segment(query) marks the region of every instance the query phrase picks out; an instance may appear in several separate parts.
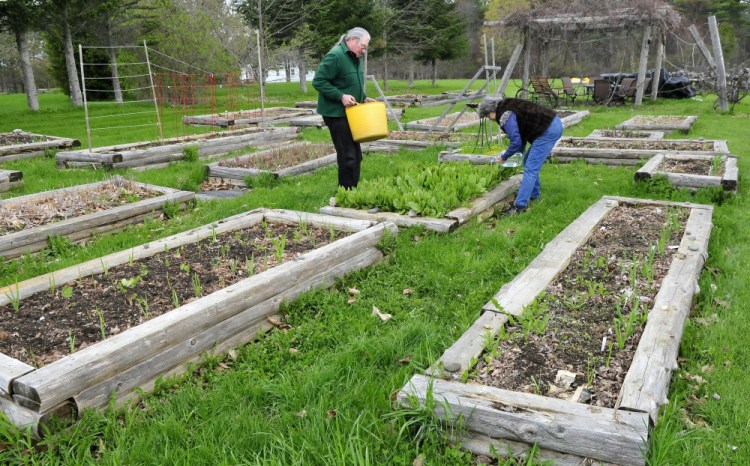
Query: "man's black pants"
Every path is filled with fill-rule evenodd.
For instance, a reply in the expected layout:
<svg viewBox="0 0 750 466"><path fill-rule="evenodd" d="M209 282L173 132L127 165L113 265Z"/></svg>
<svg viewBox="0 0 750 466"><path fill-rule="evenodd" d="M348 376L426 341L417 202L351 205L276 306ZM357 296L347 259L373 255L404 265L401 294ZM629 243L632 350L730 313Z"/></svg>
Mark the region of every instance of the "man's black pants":
<svg viewBox="0 0 750 466"><path fill-rule="evenodd" d="M338 175L338 185L348 189L357 186L360 176L360 167L362 159L361 145L354 141L346 117L323 117L325 123L329 129L331 135L332 141L337 153Z"/></svg>

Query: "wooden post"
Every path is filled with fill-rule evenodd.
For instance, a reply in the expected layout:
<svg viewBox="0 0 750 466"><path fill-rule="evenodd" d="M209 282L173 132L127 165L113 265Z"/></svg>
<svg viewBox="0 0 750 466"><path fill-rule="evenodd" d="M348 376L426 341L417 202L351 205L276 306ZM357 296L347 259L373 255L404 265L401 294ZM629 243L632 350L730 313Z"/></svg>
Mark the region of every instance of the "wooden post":
<svg viewBox="0 0 750 466"><path fill-rule="evenodd" d="M651 28L653 27L649 24L644 27L644 28L638 75L636 83L636 88L635 105L637 106L641 105L644 93L644 85L648 62L649 45L651 34Z"/></svg>
<svg viewBox="0 0 750 466"><path fill-rule="evenodd" d="M512 55L503 75L499 88L496 91L496 95L504 95L508 82L513 71L524 49L524 44L517 44Z"/></svg>
<svg viewBox="0 0 750 466"><path fill-rule="evenodd" d="M661 71L665 45L665 35L662 29L657 28L656 32L657 40L657 46L655 67L655 71L652 77L651 84L652 88L651 93L651 101L656 101L660 84L660 71Z"/></svg>
<svg viewBox="0 0 750 466"><path fill-rule="evenodd" d="M696 44L706 60L712 70L714 70L716 66L715 62L710 52L707 48L703 40L697 30L694 24L689 27L689 31L696 43Z"/></svg>
<svg viewBox="0 0 750 466"><path fill-rule="evenodd" d="M155 90L153 79L153 75L152 71L149 57L148 53L148 49L146 41L143 42L146 61L149 76L149 80L152 93L152 97L154 102L155 108L155 112L157 121L157 125L159 132L159 139L162 140L164 139L162 123L161 121L158 102Z"/></svg>
<svg viewBox="0 0 750 466"><path fill-rule="evenodd" d="M716 71L718 94L718 99L719 109L722 111L728 111L727 93L726 76L723 56L717 22L715 16L709 16L708 20L716 65Z"/></svg>
<svg viewBox="0 0 750 466"><path fill-rule="evenodd" d="M522 86L523 92L520 96L525 99L528 98L528 89L530 69L531 54L530 49L530 36L528 28L524 28L524 40L523 44L524 50L524 65L522 82Z"/></svg>
<svg viewBox="0 0 750 466"><path fill-rule="evenodd" d="M82 46L83 45L79 44L79 56L81 76L81 80L83 88L82 92L83 98L85 116L86 130L87 130L88 148L90 153L92 149L91 136L90 121L88 111L87 99L86 94L85 83L84 64L82 50Z"/></svg>

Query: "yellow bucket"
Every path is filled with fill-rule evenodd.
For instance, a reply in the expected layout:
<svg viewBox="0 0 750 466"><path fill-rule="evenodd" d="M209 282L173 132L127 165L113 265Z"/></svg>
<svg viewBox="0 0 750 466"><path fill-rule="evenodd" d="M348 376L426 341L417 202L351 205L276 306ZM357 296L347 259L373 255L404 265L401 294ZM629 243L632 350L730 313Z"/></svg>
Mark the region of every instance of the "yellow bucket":
<svg viewBox="0 0 750 466"><path fill-rule="evenodd" d="M386 110L386 106L384 102L370 102L368 103L356 104L345 109L348 122L354 141L359 142L368 142L384 138L388 136L388 130Z"/></svg>

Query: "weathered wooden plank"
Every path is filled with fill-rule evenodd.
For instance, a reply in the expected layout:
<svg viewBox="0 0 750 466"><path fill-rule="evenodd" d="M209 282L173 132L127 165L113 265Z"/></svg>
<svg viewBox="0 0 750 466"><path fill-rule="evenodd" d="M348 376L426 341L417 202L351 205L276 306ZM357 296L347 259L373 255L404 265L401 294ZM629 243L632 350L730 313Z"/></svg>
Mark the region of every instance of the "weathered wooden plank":
<svg viewBox="0 0 750 466"><path fill-rule="evenodd" d="M435 117L417 120L406 123L406 128L409 130L414 130L457 131L460 129L478 125L481 122L477 114L476 119L473 121L457 123L449 127L450 122L457 119L461 114L457 112L446 115L440 122L442 124L436 125L439 117Z"/></svg>
<svg viewBox="0 0 750 466"><path fill-rule="evenodd" d="M501 439L493 439L485 434L468 431L458 438L462 448L467 450L476 455L482 455L492 458L496 454L503 456L507 453L518 459L525 460L528 458L528 451L533 446L525 443ZM534 456L534 460L540 460L543 462L550 462L556 466L580 466L588 464L593 464L591 459L575 455L563 453L547 449L539 448ZM612 463L600 462L598 460L595 464L599 466L616 466Z"/></svg>
<svg viewBox="0 0 750 466"><path fill-rule="evenodd" d="M632 158L626 159L616 158L610 159L591 157L568 157L554 156L550 161L562 163L569 163L579 161L583 161L592 164L600 164L614 166L633 166L639 164L642 159L640 158Z"/></svg>
<svg viewBox="0 0 750 466"><path fill-rule="evenodd" d="M570 115L560 118L564 128L568 128L569 127L577 124L581 122L585 118L587 118L591 113L587 110L580 110L582 111L577 111Z"/></svg>
<svg viewBox="0 0 750 466"><path fill-rule="evenodd" d="M498 156L490 155L479 155L458 153L456 148L455 150L445 151L441 151L438 156L438 162L468 162L475 165L498 164Z"/></svg>
<svg viewBox="0 0 750 466"><path fill-rule="evenodd" d="M685 232L675 257L655 299L637 349L622 386L619 408L647 412L654 423L657 419L660 407L667 402L668 388L672 372L677 366L677 358L685 320L689 314L693 297L698 287L697 281L708 254L708 246L712 225L713 207L707 205L700 209L692 209L685 227Z"/></svg>
<svg viewBox="0 0 750 466"><path fill-rule="evenodd" d="M15 403L11 400L0 395L0 413L4 414L12 424L22 431L30 430L35 437L40 437L38 427L42 417L42 414L23 407Z"/></svg>
<svg viewBox="0 0 750 466"><path fill-rule="evenodd" d="M667 178L674 186L683 187L694 191L695 190L712 186L721 186L721 177L715 176L702 175L679 173L666 173Z"/></svg>
<svg viewBox="0 0 750 466"><path fill-rule="evenodd" d="M10 392L10 384L13 379L30 372L35 369L31 366L8 356L0 352L0 399L4 396L9 396Z"/></svg>
<svg viewBox="0 0 750 466"><path fill-rule="evenodd" d="M28 279L18 284L18 293L20 299L24 299L36 293L48 290L50 281L61 286L82 277L98 274L118 265L152 256L165 250L169 250L226 232L250 227L263 221L265 209L235 215L225 219L165 238L157 240L126 250L115 253L43 275ZM0 287L0 307L9 303L9 296L16 296L16 284Z"/></svg>
<svg viewBox="0 0 750 466"><path fill-rule="evenodd" d="M23 178L23 174L21 171L15 170L8 170L0 169L0 176L7 178L8 181L11 182L21 181Z"/></svg>
<svg viewBox="0 0 750 466"><path fill-rule="evenodd" d="M726 159L725 171L721 183L725 190L734 191L737 189L739 177L739 174L736 157L731 156Z"/></svg>
<svg viewBox="0 0 750 466"><path fill-rule="evenodd" d="M633 205L653 205L672 206L683 207L693 209L712 209L714 208L710 205L682 202L665 201L650 199L633 198L618 196L606 195L601 198L605 200L612 200L621 203L625 203Z"/></svg>
<svg viewBox="0 0 750 466"><path fill-rule="evenodd" d="M55 149L80 146L80 141L74 139L53 137L53 139L47 141L43 141L21 144L8 145L0 146L0 161L3 162L13 160L12 156L21 155L26 152L36 154L43 154L45 149ZM49 138L50 136L24 132L25 135Z"/></svg>
<svg viewBox="0 0 750 466"><path fill-rule="evenodd" d="M575 250L587 241L596 225L619 203L602 198L588 209L548 244L540 254L519 274L510 282L504 285L482 309L483 313L472 325L452 346L447 349L430 370L433 375L442 375L442 368L456 377L469 368L473 358L479 357L484 350L484 335L488 332L494 337L509 318L505 314L520 315L524 307L533 301L561 271L566 268Z"/></svg>
<svg viewBox="0 0 750 466"><path fill-rule="evenodd" d="M264 218L268 221L278 222L295 225L303 223L316 227L328 228L333 227L339 231L348 231L350 232L361 231L375 224L376 222L365 220L360 220L335 216L281 209L268 210L264 214Z"/></svg>
<svg viewBox="0 0 750 466"><path fill-rule="evenodd" d="M670 133L676 130L680 131L684 133L688 133L694 123L697 119L697 116L686 116L682 122L676 123L639 123L639 116L635 116L615 126L616 129L625 130L656 130Z"/></svg>
<svg viewBox="0 0 750 466"><path fill-rule="evenodd" d="M78 162L101 163L110 163L121 162L123 159L122 154L114 151L102 151L90 152L87 150L77 150L79 151L59 152L55 154L56 163L58 166L65 165L66 162Z"/></svg>
<svg viewBox="0 0 750 466"><path fill-rule="evenodd" d="M314 160L307 161L297 165L279 170L275 172L278 177L292 176L302 174L309 173L315 170L337 163L337 153L333 153Z"/></svg>
<svg viewBox="0 0 750 466"><path fill-rule="evenodd" d="M645 464L644 453L648 449L644 439L648 438L648 416L644 413L620 411L526 393L516 392L480 385L434 379L421 375L415 375L398 393L397 400L402 406L411 407L410 397L416 398L420 403L424 403L428 394L437 402L433 413L448 421L456 421L460 418L463 426L470 431L481 432L493 438L505 438L516 442L535 443L543 448L623 465L641 466Z"/></svg>
<svg viewBox="0 0 750 466"><path fill-rule="evenodd" d="M390 212L383 212L371 213L357 209L325 206L319 210L321 213L358 219L380 222L388 221L393 223L400 227L423 226L429 230L443 233L448 232L457 226L457 221L453 219L425 217L410 217L406 215Z"/></svg>
<svg viewBox="0 0 750 466"><path fill-rule="evenodd" d="M455 218L459 224L463 224L480 213L507 199L518 191L523 176L519 174L511 177L473 201L472 199L469 207L460 207L446 214L447 218Z"/></svg>
<svg viewBox="0 0 750 466"><path fill-rule="evenodd" d="M382 253L374 248L368 248L358 255L327 270L322 270L312 278L261 303L237 314L173 346L95 386L86 389L74 397L79 411L89 407L98 408L105 408L113 391L118 398L138 387L149 386L158 377L166 373L176 374L175 368L187 369L189 363L198 361L202 353L208 351L214 354L220 354L232 347L254 340L256 333L262 329L268 317L278 311L281 304L295 299L304 292L317 287L332 285L336 279L346 274L372 265L383 258Z"/></svg>
<svg viewBox="0 0 750 466"><path fill-rule="evenodd" d="M308 279L317 272L354 256L359 252L378 243L387 228L394 233L398 230L391 222L377 225L312 251L297 260L285 263L180 307L178 312L164 314L90 347L83 349L13 381L13 391L38 403L41 411L73 396L84 388L92 386L156 354L173 345L226 319Z"/></svg>
<svg viewBox="0 0 750 466"><path fill-rule="evenodd" d="M658 168L662 163L665 156L662 154L658 154L654 156L636 172L634 176L636 180L644 180L652 178Z"/></svg>

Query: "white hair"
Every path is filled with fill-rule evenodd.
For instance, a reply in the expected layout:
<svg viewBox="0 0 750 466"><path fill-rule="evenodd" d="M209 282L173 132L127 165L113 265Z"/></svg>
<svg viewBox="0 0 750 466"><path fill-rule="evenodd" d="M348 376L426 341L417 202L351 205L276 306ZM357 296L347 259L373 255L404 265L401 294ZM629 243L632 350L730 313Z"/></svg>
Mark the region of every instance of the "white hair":
<svg viewBox="0 0 750 466"><path fill-rule="evenodd" d="M343 39L345 42L353 38L355 38L359 41L366 39L370 40L370 35L368 31L360 27L356 27L351 29L345 34Z"/></svg>

